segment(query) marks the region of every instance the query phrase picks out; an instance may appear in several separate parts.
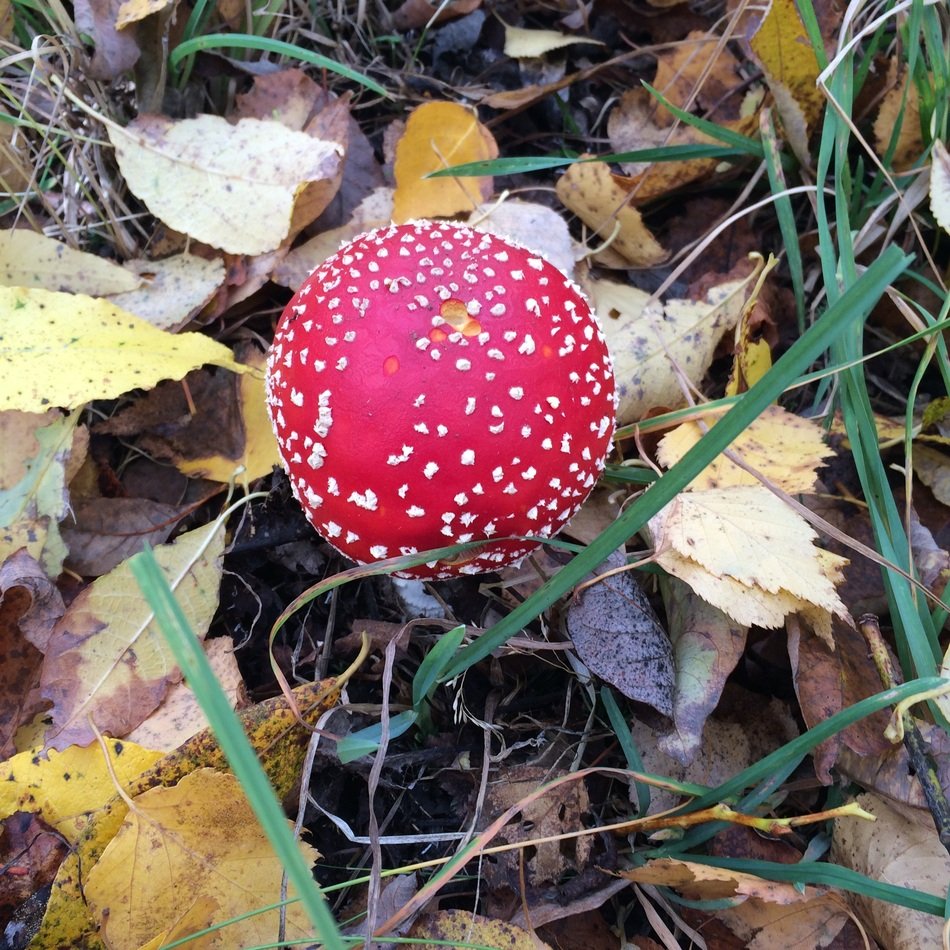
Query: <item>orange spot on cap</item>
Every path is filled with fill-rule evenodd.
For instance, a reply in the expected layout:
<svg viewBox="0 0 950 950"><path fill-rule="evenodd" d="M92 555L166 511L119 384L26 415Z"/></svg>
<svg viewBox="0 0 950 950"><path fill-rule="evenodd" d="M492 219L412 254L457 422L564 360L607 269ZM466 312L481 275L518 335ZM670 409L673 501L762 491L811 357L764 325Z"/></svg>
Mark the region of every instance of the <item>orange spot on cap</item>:
<svg viewBox="0 0 950 950"><path fill-rule="evenodd" d="M391 355L384 360L383 367L384 376L393 376L399 369L400 365L398 357Z"/></svg>

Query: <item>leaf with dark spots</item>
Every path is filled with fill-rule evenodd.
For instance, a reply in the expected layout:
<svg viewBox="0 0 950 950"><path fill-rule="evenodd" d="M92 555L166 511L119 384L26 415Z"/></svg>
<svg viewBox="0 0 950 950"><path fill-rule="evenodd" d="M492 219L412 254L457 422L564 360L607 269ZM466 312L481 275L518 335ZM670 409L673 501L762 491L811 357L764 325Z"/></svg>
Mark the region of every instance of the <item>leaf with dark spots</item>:
<svg viewBox="0 0 950 950"><path fill-rule="evenodd" d="M645 595L629 571L609 577L587 588L567 612L567 628L579 656L592 672L621 691L628 698L645 703L667 716L673 715L674 666L671 643ZM623 552L615 552L601 566L599 573L623 565Z"/></svg>

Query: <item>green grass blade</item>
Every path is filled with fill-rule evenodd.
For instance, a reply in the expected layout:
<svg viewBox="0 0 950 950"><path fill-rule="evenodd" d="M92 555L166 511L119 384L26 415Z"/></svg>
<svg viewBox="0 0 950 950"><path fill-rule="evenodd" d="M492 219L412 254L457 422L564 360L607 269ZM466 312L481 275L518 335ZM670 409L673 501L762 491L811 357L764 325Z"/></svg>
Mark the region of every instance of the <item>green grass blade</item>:
<svg viewBox="0 0 950 950"><path fill-rule="evenodd" d="M287 42L244 34L209 34L191 38L180 43L170 55L171 68L176 69L181 60L202 51L224 49L252 49L304 62L335 73L361 85L381 96L389 96L384 87L354 70L327 57L309 50L303 49Z"/></svg>
<svg viewBox="0 0 950 950"><path fill-rule="evenodd" d="M218 682L203 650L155 559L151 549L147 548L129 560L131 569L182 672L208 719L226 757L298 895L319 939L332 950L342 950L346 946L322 893L298 848L280 804L240 723Z"/></svg>

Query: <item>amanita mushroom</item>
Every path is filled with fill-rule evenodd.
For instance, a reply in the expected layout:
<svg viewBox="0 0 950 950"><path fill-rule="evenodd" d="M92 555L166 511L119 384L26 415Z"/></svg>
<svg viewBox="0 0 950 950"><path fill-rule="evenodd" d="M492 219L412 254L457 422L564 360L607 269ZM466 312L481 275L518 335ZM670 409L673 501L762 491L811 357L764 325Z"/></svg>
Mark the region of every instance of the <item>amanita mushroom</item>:
<svg viewBox="0 0 950 950"><path fill-rule="evenodd" d="M489 571L518 561L567 523L590 493L603 469L614 428L615 391L610 358L599 326L580 290L558 268L523 247L455 223L422 221L376 229L345 245L312 273L282 313L268 361L266 399L294 494L317 532L347 557L361 563L472 541L482 544L458 556L400 572L404 577L433 578Z"/></svg>

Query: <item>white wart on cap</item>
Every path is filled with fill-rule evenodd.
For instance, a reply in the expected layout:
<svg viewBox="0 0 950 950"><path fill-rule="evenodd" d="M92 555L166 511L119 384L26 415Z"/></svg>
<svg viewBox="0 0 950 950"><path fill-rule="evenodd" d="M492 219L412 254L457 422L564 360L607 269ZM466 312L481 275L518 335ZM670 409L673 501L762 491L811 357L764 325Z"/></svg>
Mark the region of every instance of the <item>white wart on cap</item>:
<svg viewBox="0 0 950 950"><path fill-rule="evenodd" d="M452 561L436 561L402 572L402 576L436 578L490 571L519 560L568 522L593 488L602 470L614 430L615 390L609 354L598 323L578 287L550 262L501 238L450 222L422 221L376 229L349 242L313 272L282 313L266 368L268 406L293 492L318 533L345 555L361 563L472 541L482 545Z"/></svg>

